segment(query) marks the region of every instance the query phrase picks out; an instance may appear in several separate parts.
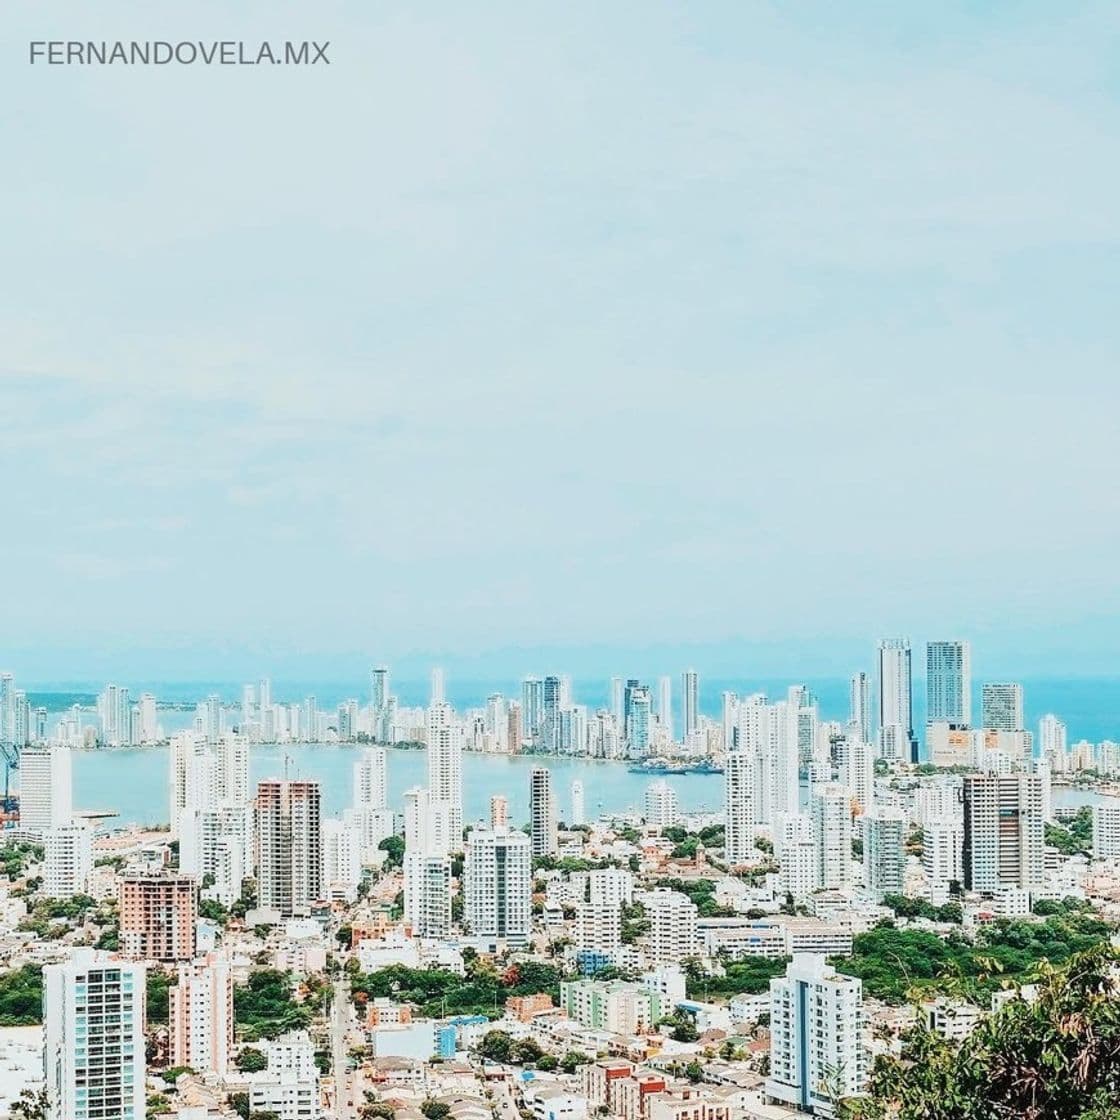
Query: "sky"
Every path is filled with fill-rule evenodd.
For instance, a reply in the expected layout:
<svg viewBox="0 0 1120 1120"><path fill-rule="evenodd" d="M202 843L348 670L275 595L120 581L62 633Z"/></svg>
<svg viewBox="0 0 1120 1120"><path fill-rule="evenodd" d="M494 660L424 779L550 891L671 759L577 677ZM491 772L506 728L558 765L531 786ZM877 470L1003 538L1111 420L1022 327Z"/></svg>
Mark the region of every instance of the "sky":
<svg viewBox="0 0 1120 1120"><path fill-rule="evenodd" d="M723 673L828 675L869 665L877 637L972 638L975 662L1001 674L1113 674L1120 659L1117 313L1120 291L1120 11L1111 4L641 2L455 3L7 0L0 36L0 471L4 480L0 663L28 681L132 674L149 679L331 673L373 662L474 672L625 672L636 663ZM27 63L29 39L330 40L330 68L54 68Z"/></svg>

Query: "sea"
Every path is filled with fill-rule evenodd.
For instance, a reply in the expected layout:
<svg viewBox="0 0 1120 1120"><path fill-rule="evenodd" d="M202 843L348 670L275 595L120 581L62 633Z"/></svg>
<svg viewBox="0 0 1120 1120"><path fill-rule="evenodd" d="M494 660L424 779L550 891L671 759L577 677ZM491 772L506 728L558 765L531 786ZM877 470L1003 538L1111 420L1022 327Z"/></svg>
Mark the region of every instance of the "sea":
<svg viewBox="0 0 1120 1120"><path fill-rule="evenodd" d="M629 763L530 755L509 756L465 753L463 758L465 819L485 819L492 794L507 796L513 820L528 820L529 770L543 764L551 770L561 819L570 819L572 782L583 783L587 817L640 809L651 776L630 771ZM116 814L107 825L165 824L168 816L168 747L77 750L74 759L74 807ZM1069 742L1120 738L1120 682L1109 677L1023 680L1027 727L1036 727L1041 715L1053 712L1067 723ZM250 755L251 780L285 775L321 781L325 813L336 814L351 803L352 767L362 750L357 744L313 744L253 745ZM240 703L241 683L143 681L127 685L134 697L149 690L162 702L185 706L159 710L160 724L167 735L192 724L193 703L216 692L227 705ZM297 702L313 694L321 710L329 710L347 698L369 699L364 682L276 682L272 684L273 702ZM685 813L721 810L724 785L720 774L667 775ZM701 679L700 706L704 714L718 719L724 691L782 697L791 681ZM388 772L391 805L401 805L404 790L427 782L425 751L389 747ZM446 685L447 698L459 711L481 707L491 694L520 697L520 681L450 681ZM98 688L88 682L60 682L30 690L32 702L57 713L73 703L91 704ZM847 679L803 680L818 702L822 719L846 720L848 707ZM609 706L609 681L572 680L572 699L593 709ZM392 684L402 706L423 706L428 700L428 681L403 681ZM1055 788L1054 805L1071 806L1093 802L1098 794ZM920 736L925 720L923 682L915 681L915 726ZM674 699L679 717L679 677L674 677ZM979 687L972 706L979 713Z"/></svg>

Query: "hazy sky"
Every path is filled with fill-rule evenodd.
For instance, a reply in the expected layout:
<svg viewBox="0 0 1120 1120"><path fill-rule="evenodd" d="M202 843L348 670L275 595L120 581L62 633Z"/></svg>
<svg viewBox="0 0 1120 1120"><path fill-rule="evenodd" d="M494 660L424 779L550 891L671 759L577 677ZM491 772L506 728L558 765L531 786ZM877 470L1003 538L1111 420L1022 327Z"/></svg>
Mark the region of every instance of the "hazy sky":
<svg viewBox="0 0 1120 1120"><path fill-rule="evenodd" d="M851 670L881 634L974 638L978 672L1111 672L1119 662L1120 13L1114 4L531 3L201 2L6 0L1 36L0 468L4 479L0 661L23 677L223 675L442 659L453 665L625 672L650 645L664 664L777 675ZM26 63L29 38L330 39L330 69L47 68Z"/></svg>

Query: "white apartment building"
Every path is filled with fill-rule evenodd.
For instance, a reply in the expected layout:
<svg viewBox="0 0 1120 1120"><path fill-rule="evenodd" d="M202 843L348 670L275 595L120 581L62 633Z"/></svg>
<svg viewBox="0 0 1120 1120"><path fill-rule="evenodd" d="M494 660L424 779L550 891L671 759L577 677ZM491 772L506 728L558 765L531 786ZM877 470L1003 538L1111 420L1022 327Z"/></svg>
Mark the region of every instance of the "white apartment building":
<svg viewBox="0 0 1120 1120"><path fill-rule="evenodd" d="M923 826L922 835L923 840L922 863L929 887L930 901L935 905L942 905L949 900L952 883L963 885L963 849L964 825L960 818L950 816L939 818L929 818Z"/></svg>
<svg viewBox="0 0 1120 1120"><path fill-rule="evenodd" d="M867 1079L867 1060L863 1042L862 988L860 979L837 974L821 955L795 955L784 976L770 981L770 1072L766 1082L766 1095L772 1099L814 1114L833 1116L838 1100L863 1092Z"/></svg>
<svg viewBox="0 0 1120 1120"><path fill-rule="evenodd" d="M223 1077L229 1070L234 1037L233 976L228 960L216 954L209 954L205 958L178 965L178 984L169 989L170 1007L170 1041L172 1066L187 1066L199 1073L213 1073Z"/></svg>
<svg viewBox="0 0 1120 1120"><path fill-rule="evenodd" d="M754 781L756 762L753 754L740 750L726 755L724 773L725 811L725 857L728 865L732 867L744 865L754 860L758 854L754 846L756 825Z"/></svg>
<svg viewBox="0 0 1120 1120"><path fill-rule="evenodd" d="M678 823L680 818L678 798L675 791L666 780L661 779L650 783L645 792L644 819L648 825L661 829L673 827Z"/></svg>
<svg viewBox="0 0 1120 1120"><path fill-rule="evenodd" d="M250 1113L275 1113L278 1120L311 1120L319 1115L319 1077L314 1061L314 1049L308 1032L291 1032L263 1045L268 1061L268 1069L250 1076L249 1093Z"/></svg>
<svg viewBox="0 0 1120 1120"><path fill-rule="evenodd" d="M47 898L68 899L87 892L88 879L93 867L92 838L90 830L81 824L72 823L44 829L42 833L44 849L43 882L42 892Z"/></svg>
<svg viewBox="0 0 1120 1120"><path fill-rule="evenodd" d="M145 970L142 965L113 959L108 953L90 949L75 949L69 961L43 967L47 1120L146 1120L145 1053Z"/></svg>
<svg viewBox="0 0 1120 1120"><path fill-rule="evenodd" d="M907 857L905 849L908 824L906 817L900 810L880 809L862 817L863 853L863 865L866 887L870 894L879 899L888 894L903 895Z"/></svg>
<svg viewBox="0 0 1120 1120"><path fill-rule="evenodd" d="M697 906L685 895L664 887L642 894L641 899L650 927L645 944L646 961L653 967L677 963L696 954L698 949L697 926Z"/></svg>
<svg viewBox="0 0 1120 1120"><path fill-rule="evenodd" d="M617 906L630 905L634 898L634 878L631 872L623 868L594 869L588 873L588 898L593 903L611 904Z"/></svg>
<svg viewBox="0 0 1120 1120"><path fill-rule="evenodd" d="M810 800L810 813L816 850L816 879L820 889L845 889L853 884L851 840L851 796L845 787L835 783L829 783L813 789Z"/></svg>
<svg viewBox="0 0 1120 1120"><path fill-rule="evenodd" d="M578 950L601 952L608 955L616 953L621 947L621 908L617 904L582 901L576 905L575 943Z"/></svg>
<svg viewBox="0 0 1120 1120"><path fill-rule="evenodd" d="M464 872L465 888L464 914L465 922L473 937L486 946L505 944L520 946L528 944L531 930L532 857L529 838L523 832L506 829L475 829L468 837Z"/></svg>
<svg viewBox="0 0 1120 1120"><path fill-rule="evenodd" d="M427 711L426 722L426 735L428 770L428 787L432 803L444 802L447 807L451 852L462 851L463 815L463 789L462 770L463 728L455 721L453 709L444 699L434 699Z"/></svg>
<svg viewBox="0 0 1120 1120"><path fill-rule="evenodd" d="M323 882L327 899L352 902L356 899L362 875L362 835L359 829L353 825L337 819L326 819L322 823L323 867Z"/></svg>
<svg viewBox="0 0 1120 1120"><path fill-rule="evenodd" d="M20 828L41 834L46 829L70 824L73 816L72 787L72 756L69 746L30 746L23 749L20 756L19 774L20 788Z"/></svg>
<svg viewBox="0 0 1120 1120"><path fill-rule="evenodd" d="M1120 859L1120 799L1110 799L1101 801L1093 806L1093 854L1099 859Z"/></svg>
<svg viewBox="0 0 1120 1120"><path fill-rule="evenodd" d="M820 888L817 845L814 836L813 820L807 814L796 814L784 818L776 829L774 835L775 854L779 863L778 888L781 895L791 897L796 903L800 903Z"/></svg>

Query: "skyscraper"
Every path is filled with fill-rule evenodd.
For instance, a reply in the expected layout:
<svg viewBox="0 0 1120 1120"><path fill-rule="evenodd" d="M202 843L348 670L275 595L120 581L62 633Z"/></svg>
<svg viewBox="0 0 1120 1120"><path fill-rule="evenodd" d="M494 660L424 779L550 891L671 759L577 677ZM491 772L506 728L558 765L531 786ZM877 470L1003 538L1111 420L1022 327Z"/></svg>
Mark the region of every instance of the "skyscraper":
<svg viewBox="0 0 1120 1120"><path fill-rule="evenodd" d="M861 738L868 743L872 743L874 730L872 717L870 680L867 673L861 671L851 676L849 690L849 725L855 725Z"/></svg>
<svg viewBox="0 0 1120 1120"><path fill-rule="evenodd" d="M1067 748L1067 726L1054 714L1046 714L1039 720L1039 740L1041 756L1049 761L1054 774L1065 772L1068 763Z"/></svg>
<svg viewBox="0 0 1120 1120"><path fill-rule="evenodd" d="M661 676L658 682L658 693L657 718L659 725L667 731L671 737L673 733L672 694L671 678L667 676Z"/></svg>
<svg viewBox="0 0 1120 1120"><path fill-rule="evenodd" d="M543 714L543 682L538 678L530 677L524 679L522 685L522 734L525 739L535 744L539 739Z"/></svg>
<svg viewBox="0 0 1120 1120"><path fill-rule="evenodd" d="M645 805L644 815L646 823L655 828L663 829L675 826L679 820L679 808L677 794L666 780L658 779L647 786L644 799Z"/></svg>
<svg viewBox="0 0 1120 1120"><path fill-rule="evenodd" d="M585 792L583 782L576 778L571 785L571 825L582 825L586 823Z"/></svg>
<svg viewBox="0 0 1120 1120"><path fill-rule="evenodd" d="M470 933L489 950L494 951L503 943L516 947L528 944L531 930L532 857L529 838L523 832L504 829L475 829L468 836L464 871L465 887L464 918Z"/></svg>
<svg viewBox="0 0 1120 1120"><path fill-rule="evenodd" d="M19 773L20 777L20 824L22 828L41 833L45 829L69 825L73 816L72 791L72 757L70 748L63 746L36 746L25 748L21 753Z"/></svg>
<svg viewBox="0 0 1120 1120"><path fill-rule="evenodd" d="M432 704L427 711L427 741L428 787L432 801L446 803L451 833L451 851L462 851L463 813L462 752L463 746L463 728L456 722L450 705L441 700Z"/></svg>
<svg viewBox="0 0 1120 1120"><path fill-rule="evenodd" d="M816 878L821 889L843 889L852 885L851 822L850 795L845 787L832 783L814 787L810 799L810 815L812 820L817 863Z"/></svg>
<svg viewBox="0 0 1120 1120"><path fill-rule="evenodd" d="M450 806L446 801L433 799L429 790L415 786L404 794L405 851L404 856L404 917L418 937L445 937L450 920L450 876L452 841ZM455 835L461 837L461 829Z"/></svg>
<svg viewBox="0 0 1120 1120"><path fill-rule="evenodd" d="M551 771L545 767L535 767L530 772L530 818L532 834L532 856L537 857L555 856L558 850L557 815L551 784Z"/></svg>
<svg viewBox="0 0 1120 1120"><path fill-rule="evenodd" d="M903 812L883 807L861 817L863 837L863 862L866 886L869 892L879 900L885 895L899 895L903 894L905 870L907 857L905 847L907 821Z"/></svg>
<svg viewBox="0 0 1120 1120"><path fill-rule="evenodd" d="M962 856L965 889L995 895L1008 888L1035 893L1044 885L1044 843L1043 784L1040 776L1021 774L967 774L963 780L964 827Z"/></svg>
<svg viewBox="0 0 1120 1120"><path fill-rule="evenodd" d="M726 755L724 777L725 799L725 857L728 864L732 867L748 863L753 859L756 851L754 846L756 822L754 800L755 759L753 753L738 751Z"/></svg>
<svg viewBox="0 0 1120 1120"><path fill-rule="evenodd" d="M863 1044L862 984L859 979L836 973L821 955L795 954L784 976L770 981L770 1066L765 1095L811 1113L832 1117L837 1100L860 1093L866 1085L866 1056Z"/></svg>
<svg viewBox="0 0 1120 1120"><path fill-rule="evenodd" d="M1024 710L1023 687L1017 683L985 683L982 687L982 725L984 729L1007 731L1018 731L1024 728Z"/></svg>
<svg viewBox="0 0 1120 1120"><path fill-rule="evenodd" d="M353 765L354 794L354 806L385 810L387 802L387 757L385 749L380 747L372 747L364 749L360 760Z"/></svg>
<svg viewBox="0 0 1120 1120"><path fill-rule="evenodd" d="M880 642L878 652L879 714L881 757L897 757L904 761L917 762L917 741L913 731L911 647L908 639L885 639Z"/></svg>
<svg viewBox="0 0 1120 1120"><path fill-rule="evenodd" d="M93 866L91 831L82 824L72 823L43 829L44 860L42 892L46 897L56 899L68 899L87 892L88 878Z"/></svg>
<svg viewBox="0 0 1120 1120"><path fill-rule="evenodd" d="M944 722L960 729L971 725L971 651L969 642L962 640L928 642L927 647L926 679L927 683L927 721L932 722Z"/></svg>
<svg viewBox="0 0 1120 1120"><path fill-rule="evenodd" d="M686 670L682 676L682 700L683 716L682 736L686 741L689 736L699 729L699 682L698 673L693 670Z"/></svg>
<svg viewBox="0 0 1120 1120"><path fill-rule="evenodd" d="M371 669L371 706L375 713L383 710L387 703L390 692L390 682L389 669L386 665Z"/></svg>
<svg viewBox="0 0 1120 1120"><path fill-rule="evenodd" d="M123 962L102 951L78 947L66 963L46 965L43 970L46 1091L48 1120L144 1120L146 1113L145 1050L145 970L142 965Z"/></svg>
<svg viewBox="0 0 1120 1120"><path fill-rule="evenodd" d="M650 700L648 688L631 681L633 687L627 686L627 729L626 736L631 757L643 757L648 753L650 738Z"/></svg>
<svg viewBox="0 0 1120 1120"><path fill-rule="evenodd" d="M256 815L259 859L258 884L260 907L276 911L283 917L304 916L310 913L312 903L323 898L322 872L321 791L319 782L269 779L257 783Z"/></svg>

